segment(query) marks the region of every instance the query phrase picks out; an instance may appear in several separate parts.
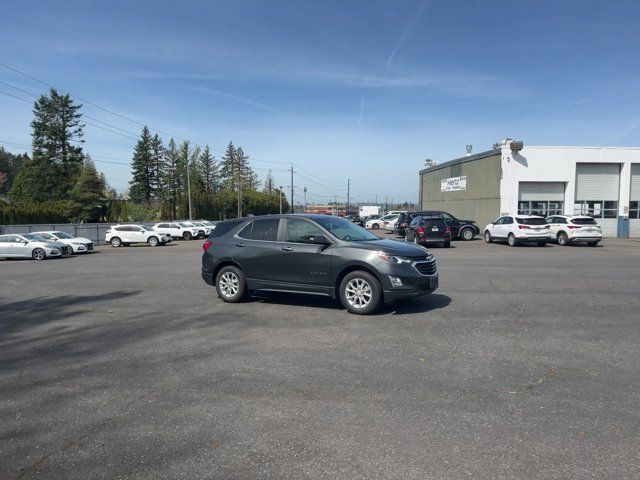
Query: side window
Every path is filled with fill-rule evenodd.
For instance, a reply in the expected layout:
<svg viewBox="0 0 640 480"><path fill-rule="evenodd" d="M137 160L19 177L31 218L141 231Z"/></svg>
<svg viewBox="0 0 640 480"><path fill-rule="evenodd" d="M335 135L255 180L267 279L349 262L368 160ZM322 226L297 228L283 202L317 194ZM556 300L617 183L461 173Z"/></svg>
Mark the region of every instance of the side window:
<svg viewBox="0 0 640 480"><path fill-rule="evenodd" d="M290 218L286 220L286 225L284 239L285 242L302 243L310 243L310 237L324 234L322 230L308 221L294 218Z"/></svg>
<svg viewBox="0 0 640 480"><path fill-rule="evenodd" d="M113 230L119 231L117 232L127 231L127 227L117 227Z"/></svg>
<svg viewBox="0 0 640 480"><path fill-rule="evenodd" d="M239 237L245 239L251 239L251 235L253 224L253 222L252 222L248 224L236 235Z"/></svg>
<svg viewBox="0 0 640 480"><path fill-rule="evenodd" d="M503 223L506 224L513 224L514 222L514 221L513 217L504 217Z"/></svg>
<svg viewBox="0 0 640 480"><path fill-rule="evenodd" d="M504 223L504 217L502 217L498 219L493 223L496 225L500 225Z"/></svg>
<svg viewBox="0 0 640 480"><path fill-rule="evenodd" d="M169 228L169 224L163 223L162 224L158 224L158 228Z"/></svg>
<svg viewBox="0 0 640 480"><path fill-rule="evenodd" d="M279 223L279 219L267 219L255 220L253 223L253 227L251 235L251 240L273 241L277 240L278 229Z"/></svg>
<svg viewBox="0 0 640 480"><path fill-rule="evenodd" d="M546 219L546 223L551 224L559 223L557 217L550 217Z"/></svg>
<svg viewBox="0 0 640 480"><path fill-rule="evenodd" d="M455 221L455 218L451 215L445 212L441 213L441 215L444 219L445 221L450 222Z"/></svg>

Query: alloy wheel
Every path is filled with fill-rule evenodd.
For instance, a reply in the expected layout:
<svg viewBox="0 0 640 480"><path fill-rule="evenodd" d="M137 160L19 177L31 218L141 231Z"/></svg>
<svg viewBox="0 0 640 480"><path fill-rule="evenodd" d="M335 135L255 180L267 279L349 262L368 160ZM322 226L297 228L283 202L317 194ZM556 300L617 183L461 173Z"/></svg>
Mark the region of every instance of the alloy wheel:
<svg viewBox="0 0 640 480"><path fill-rule="evenodd" d="M230 272L226 272L220 277L219 284L220 291L224 296L229 298L235 296L239 289L239 278L234 273L229 271Z"/></svg>
<svg viewBox="0 0 640 480"><path fill-rule="evenodd" d="M372 289L370 284L365 280L361 278L354 278L348 282L345 288L345 296L347 301L353 308L362 309L368 306L372 298Z"/></svg>

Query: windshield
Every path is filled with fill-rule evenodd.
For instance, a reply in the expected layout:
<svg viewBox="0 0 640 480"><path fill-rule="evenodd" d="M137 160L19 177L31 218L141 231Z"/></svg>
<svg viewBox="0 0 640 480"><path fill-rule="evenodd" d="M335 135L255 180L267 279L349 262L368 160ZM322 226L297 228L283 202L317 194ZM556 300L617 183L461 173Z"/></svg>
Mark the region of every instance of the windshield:
<svg viewBox="0 0 640 480"><path fill-rule="evenodd" d="M547 224L545 219L543 218L534 217L528 218L520 218L516 217L516 221L520 224L529 225L545 225Z"/></svg>
<svg viewBox="0 0 640 480"><path fill-rule="evenodd" d="M348 241L367 241L380 240L377 236L373 234L361 227L343 218L332 216L326 216L326 218L313 218L316 222L331 233L332 235L341 240Z"/></svg>
<svg viewBox="0 0 640 480"><path fill-rule="evenodd" d="M199 222L193 222L192 221L193 225L198 226L204 226L203 223Z"/></svg>
<svg viewBox="0 0 640 480"><path fill-rule="evenodd" d="M192 225L190 225L186 223L179 223L180 226L185 227L187 228L191 226Z"/></svg>
<svg viewBox="0 0 640 480"><path fill-rule="evenodd" d="M142 226L139 226L142 230L147 231L155 231L153 230L155 229L144 226L140 225Z"/></svg>
<svg viewBox="0 0 640 480"><path fill-rule="evenodd" d="M53 236L54 235L59 238L66 239L72 239L76 237L74 237L65 232L60 231L58 232L53 232Z"/></svg>
<svg viewBox="0 0 640 480"><path fill-rule="evenodd" d="M34 234L23 234L22 236L26 239L32 241L46 241L44 242L48 241L42 237L39 236Z"/></svg>

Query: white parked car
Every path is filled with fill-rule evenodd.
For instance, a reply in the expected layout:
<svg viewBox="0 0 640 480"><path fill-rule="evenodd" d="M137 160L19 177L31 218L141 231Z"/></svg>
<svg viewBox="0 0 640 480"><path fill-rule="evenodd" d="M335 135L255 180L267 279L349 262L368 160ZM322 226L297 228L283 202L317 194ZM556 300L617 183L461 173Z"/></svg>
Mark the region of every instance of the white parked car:
<svg viewBox="0 0 640 480"><path fill-rule="evenodd" d="M487 225L484 230L484 239L488 244L496 240L505 241L511 246L515 246L520 243L525 243L529 242L536 243L540 246L544 246L552 239L549 226L544 218L538 216L524 215L515 215L511 216L504 216Z"/></svg>
<svg viewBox="0 0 640 480"><path fill-rule="evenodd" d="M383 228L384 222L398 218L400 214L388 214L376 219L367 220L365 223L365 228L370 229L376 230L382 228Z"/></svg>
<svg viewBox="0 0 640 480"><path fill-rule="evenodd" d="M173 238L178 238L182 239L189 240L198 236L198 232L196 228L183 226L182 224L175 222L162 222L154 225L153 227L156 231L164 233L169 235Z"/></svg>
<svg viewBox="0 0 640 480"><path fill-rule="evenodd" d="M398 224L400 218L400 214L394 214L394 218L390 218L386 220L383 221L382 227L385 231L387 233L392 233L396 228Z"/></svg>
<svg viewBox="0 0 640 480"><path fill-rule="evenodd" d="M596 246L602 239L602 233L601 226L597 224L596 220L590 216L574 215L555 215L546 218L546 222L549 224L552 238L557 241L559 245L564 246L575 243L585 242L590 246Z"/></svg>
<svg viewBox="0 0 640 480"><path fill-rule="evenodd" d="M210 226L205 223L201 221L194 221L190 222L198 231L204 237L208 237L212 230L211 226Z"/></svg>
<svg viewBox="0 0 640 480"><path fill-rule="evenodd" d="M72 253L85 253L94 249L93 243L90 239L83 237L75 237L65 232L59 231L41 231L37 232L32 232L32 233L41 237L48 241L56 241L67 245L71 247L73 251Z"/></svg>
<svg viewBox="0 0 640 480"><path fill-rule="evenodd" d="M71 249L64 244L48 242L41 237L31 234L7 234L5 235L0 235L0 258L32 258L36 260L43 260L50 257L61 257L63 254L63 249Z"/></svg>
<svg viewBox="0 0 640 480"><path fill-rule="evenodd" d="M156 246L167 243L171 241L171 236L147 227L139 225L130 224L128 225L119 225L111 226L105 235L105 241L114 247L127 246L133 243L146 243L151 246Z"/></svg>

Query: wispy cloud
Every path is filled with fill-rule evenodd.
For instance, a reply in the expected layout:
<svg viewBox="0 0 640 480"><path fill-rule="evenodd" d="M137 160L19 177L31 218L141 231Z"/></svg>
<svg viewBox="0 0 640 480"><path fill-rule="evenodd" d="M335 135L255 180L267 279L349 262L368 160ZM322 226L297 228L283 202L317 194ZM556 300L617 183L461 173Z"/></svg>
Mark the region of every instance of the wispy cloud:
<svg viewBox="0 0 640 480"><path fill-rule="evenodd" d="M249 98L236 95L202 86L189 84L187 87L191 90L196 91L202 92L218 96L230 100L264 110L273 112L278 111L273 107L253 100Z"/></svg>
<svg viewBox="0 0 640 480"><path fill-rule="evenodd" d="M630 122L623 128L613 133L610 137L611 139L616 140L623 139L640 129L640 118L636 118Z"/></svg>
<svg viewBox="0 0 640 480"><path fill-rule="evenodd" d="M363 119L365 103L364 100L364 96L362 96L361 99L361 103L360 112L358 120L358 125L361 126Z"/></svg>
<svg viewBox="0 0 640 480"><path fill-rule="evenodd" d="M420 0L416 10L410 20L408 24L402 32L390 54L387 59L386 66L386 70L389 71L392 63L397 53L404 44L409 37L415 25L420 18L427 4L427 0Z"/></svg>

